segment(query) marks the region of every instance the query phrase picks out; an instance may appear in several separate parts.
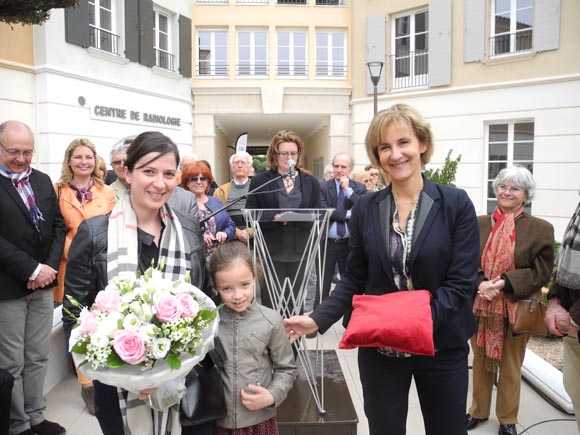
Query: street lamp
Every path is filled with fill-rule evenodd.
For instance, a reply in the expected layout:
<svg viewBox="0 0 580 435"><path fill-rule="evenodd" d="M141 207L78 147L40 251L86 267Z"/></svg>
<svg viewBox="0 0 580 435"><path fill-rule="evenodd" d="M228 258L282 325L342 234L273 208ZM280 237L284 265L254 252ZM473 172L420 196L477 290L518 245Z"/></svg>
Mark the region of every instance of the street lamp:
<svg viewBox="0 0 580 435"><path fill-rule="evenodd" d="M384 62L378 61L374 61L370 62L367 62L367 65L372 83L374 87L374 115L378 114L377 113L377 88L381 75L384 64Z"/></svg>

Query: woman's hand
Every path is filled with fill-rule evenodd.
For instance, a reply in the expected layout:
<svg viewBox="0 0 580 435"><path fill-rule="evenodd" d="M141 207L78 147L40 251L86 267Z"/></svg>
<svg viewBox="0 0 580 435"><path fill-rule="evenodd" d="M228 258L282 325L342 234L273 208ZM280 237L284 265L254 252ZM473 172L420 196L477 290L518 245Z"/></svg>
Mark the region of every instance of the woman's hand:
<svg viewBox="0 0 580 435"><path fill-rule="evenodd" d="M227 233L220 231L216 233L215 238L219 243L222 243L226 241L228 236L227 237Z"/></svg>
<svg viewBox="0 0 580 435"><path fill-rule="evenodd" d="M204 243L206 248L212 247L214 238L210 235L206 234L204 234Z"/></svg>
<svg viewBox="0 0 580 435"><path fill-rule="evenodd" d="M287 336L290 340L290 343L294 343L300 336L316 333L319 329L319 328L315 321L309 316L294 316L284 320L284 324Z"/></svg>
<svg viewBox="0 0 580 435"><path fill-rule="evenodd" d="M549 302L545 317L545 322L550 332L555 335L560 336L576 332L580 329L571 324L571 319L568 311L562 307L558 298L552 298Z"/></svg>
<svg viewBox="0 0 580 435"><path fill-rule="evenodd" d="M138 393L138 398L141 400L145 401L149 401L151 394L155 393L157 389L158 388L151 388L149 389L143 390Z"/></svg>
<svg viewBox="0 0 580 435"><path fill-rule="evenodd" d="M241 390L241 395L242 403L248 410L252 411L256 411L265 408L274 404L274 398L270 392L265 388L258 385L248 384L247 388Z"/></svg>
<svg viewBox="0 0 580 435"><path fill-rule="evenodd" d="M478 288L478 294L483 300L491 301L500 295L501 291L505 285L505 280L498 277L493 280L485 281L481 282Z"/></svg>

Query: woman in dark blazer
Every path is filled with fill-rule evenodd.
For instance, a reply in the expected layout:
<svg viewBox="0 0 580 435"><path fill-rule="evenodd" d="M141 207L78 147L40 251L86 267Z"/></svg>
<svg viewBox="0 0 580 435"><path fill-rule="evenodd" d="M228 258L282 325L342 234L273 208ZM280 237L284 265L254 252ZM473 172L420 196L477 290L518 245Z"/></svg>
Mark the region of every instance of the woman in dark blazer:
<svg viewBox="0 0 580 435"><path fill-rule="evenodd" d="M366 148L370 159L391 181L391 185L380 191L363 195L353 209L349 228L351 233L346 271L330 296L309 316L294 317L285 321L288 334L292 339L318 331L323 333L351 308L354 294L379 295L394 292L421 289L430 291L435 356L410 355L387 347L376 348L360 347L358 353L359 368L370 435L402 435L406 433L409 388L413 378L416 385L427 435L465 435L465 412L468 381L468 339L476 330L470 304L473 282L477 273L478 234L476 217L472 203L464 191L435 184L422 175L421 168L428 162L433 150L432 135L429 124L411 107L399 104L378 113L372 121L366 136Z"/></svg>
<svg viewBox="0 0 580 435"><path fill-rule="evenodd" d="M271 141L267 154L267 159L271 169L253 177L249 188L250 192L256 191L247 198L246 209L314 209L321 208L321 192L318 180L300 168L300 159L304 151L304 144L302 140L294 131L282 130L275 134ZM300 222L265 222L266 218L262 215L261 229L278 278L281 284L287 276L292 283L297 275L300 263L310 232L311 224ZM279 309L279 295L274 294L275 290L267 286L261 286L262 304L275 309ZM300 296L295 293L292 299L287 293L285 298L289 303L283 311L288 315L293 315L294 299ZM291 171L290 162L294 162L294 176L290 176ZM272 212L272 219L279 213ZM296 301L302 306L302 301ZM295 284L294 291L298 290Z"/></svg>

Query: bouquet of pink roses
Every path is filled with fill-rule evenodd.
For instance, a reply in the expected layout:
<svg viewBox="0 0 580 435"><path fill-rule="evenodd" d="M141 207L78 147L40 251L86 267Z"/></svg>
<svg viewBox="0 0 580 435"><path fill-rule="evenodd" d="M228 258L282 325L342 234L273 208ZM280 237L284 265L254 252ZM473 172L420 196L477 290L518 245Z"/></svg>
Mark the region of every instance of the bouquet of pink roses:
<svg viewBox="0 0 580 435"><path fill-rule="evenodd" d="M147 389L160 387L168 381L179 380L180 387L184 377L205 355L213 345L213 338L217 332L218 318L217 308L211 299L200 290L189 283L188 277L174 282L163 278L161 271L151 267L141 277L120 281L115 279L103 290L98 293L92 307L80 307L77 302L70 298L71 302L81 310L76 326L71 333L69 346L78 367L88 378L119 387L135 393ZM179 391L171 400L174 404L183 391Z"/></svg>

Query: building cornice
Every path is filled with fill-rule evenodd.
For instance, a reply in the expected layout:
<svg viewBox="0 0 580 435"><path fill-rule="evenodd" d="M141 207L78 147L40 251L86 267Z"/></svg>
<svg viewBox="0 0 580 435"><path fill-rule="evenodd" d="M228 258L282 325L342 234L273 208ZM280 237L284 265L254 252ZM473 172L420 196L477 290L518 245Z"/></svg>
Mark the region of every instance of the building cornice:
<svg viewBox="0 0 580 435"><path fill-rule="evenodd" d="M209 87L199 86L193 86L192 89L193 94L198 96L205 95L262 95L262 86L247 86L243 87L239 86L213 86ZM284 89L284 95L298 95L345 96L350 96L352 93L352 86L336 87L305 87L303 86L297 87L281 85Z"/></svg>
<svg viewBox="0 0 580 435"><path fill-rule="evenodd" d="M0 67L4 68L11 69L18 71L30 73L34 73L34 67L31 65L24 64L10 61L5 59L0 59Z"/></svg>

